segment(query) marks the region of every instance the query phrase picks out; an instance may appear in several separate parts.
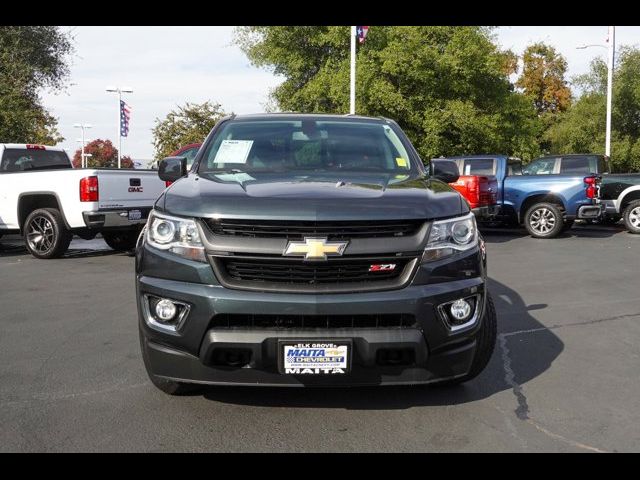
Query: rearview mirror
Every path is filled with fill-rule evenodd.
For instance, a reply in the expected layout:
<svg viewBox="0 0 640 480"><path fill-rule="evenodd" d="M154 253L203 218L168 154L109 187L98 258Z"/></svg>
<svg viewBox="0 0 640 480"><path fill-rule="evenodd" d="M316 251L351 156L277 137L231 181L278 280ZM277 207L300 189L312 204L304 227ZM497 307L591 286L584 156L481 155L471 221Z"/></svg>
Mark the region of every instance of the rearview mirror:
<svg viewBox="0 0 640 480"><path fill-rule="evenodd" d="M452 183L457 181L459 177L459 171L456 162L449 160L435 160L435 159L430 162L431 170L430 175L446 183Z"/></svg>
<svg viewBox="0 0 640 480"><path fill-rule="evenodd" d="M159 162L158 169L158 174L161 180L172 182L174 182L187 175L187 161L186 157L166 157Z"/></svg>

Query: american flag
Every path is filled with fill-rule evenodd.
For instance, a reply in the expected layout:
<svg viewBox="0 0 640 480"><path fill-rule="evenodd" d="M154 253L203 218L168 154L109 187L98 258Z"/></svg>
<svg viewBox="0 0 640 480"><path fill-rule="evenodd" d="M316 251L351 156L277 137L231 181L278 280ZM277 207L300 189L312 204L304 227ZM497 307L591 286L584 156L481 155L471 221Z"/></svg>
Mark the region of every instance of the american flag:
<svg viewBox="0 0 640 480"><path fill-rule="evenodd" d="M356 29L357 38L358 38L360 44L364 43L366 37L369 29L369 26L357 26Z"/></svg>
<svg viewBox="0 0 640 480"><path fill-rule="evenodd" d="M129 124L131 111L131 107L121 100L120 103L120 132L122 137L127 137L129 132Z"/></svg>

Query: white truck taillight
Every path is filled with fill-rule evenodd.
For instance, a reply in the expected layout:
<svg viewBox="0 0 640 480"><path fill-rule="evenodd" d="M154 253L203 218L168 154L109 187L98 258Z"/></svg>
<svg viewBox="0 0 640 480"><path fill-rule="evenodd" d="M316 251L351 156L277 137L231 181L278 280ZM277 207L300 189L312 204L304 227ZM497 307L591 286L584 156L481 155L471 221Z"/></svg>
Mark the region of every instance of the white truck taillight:
<svg viewBox="0 0 640 480"><path fill-rule="evenodd" d="M80 180L80 202L97 202L99 199L99 191L98 176L88 176L90 177L85 177Z"/></svg>

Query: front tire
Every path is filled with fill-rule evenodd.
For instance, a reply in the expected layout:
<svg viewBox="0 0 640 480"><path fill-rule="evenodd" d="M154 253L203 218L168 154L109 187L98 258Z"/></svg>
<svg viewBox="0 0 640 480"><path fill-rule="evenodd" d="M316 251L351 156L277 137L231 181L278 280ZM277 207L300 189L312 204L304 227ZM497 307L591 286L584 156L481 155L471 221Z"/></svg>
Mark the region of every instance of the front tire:
<svg viewBox="0 0 640 480"><path fill-rule="evenodd" d="M134 230L111 232L102 232L103 239L108 246L114 250L119 251L126 251L133 250L136 246L139 230Z"/></svg>
<svg viewBox="0 0 640 480"><path fill-rule="evenodd" d="M48 259L60 257L67 251L73 236L66 228L61 212L59 210L51 208L44 208L35 210L31 212L25 221L23 229L27 248L34 257L41 259Z"/></svg>
<svg viewBox="0 0 640 480"><path fill-rule="evenodd" d="M486 367L492 355L495 348L497 336L497 317L495 307L491 295L487 292L486 306L484 314L482 318L482 323L476 339L477 344L476 349L469 372L461 377L446 380L435 384L438 386L444 386L457 385L468 381L479 375Z"/></svg>
<svg viewBox="0 0 640 480"><path fill-rule="evenodd" d="M640 234L640 200L633 201L625 208L623 216L625 226L630 233L636 234Z"/></svg>
<svg viewBox="0 0 640 480"><path fill-rule="evenodd" d="M550 203L543 202L534 205L527 210L524 223L527 230L533 238L553 238L557 236L562 232L564 225L563 215L558 205Z"/></svg>
<svg viewBox="0 0 640 480"><path fill-rule="evenodd" d="M154 386L166 394L174 396L179 396L198 391L200 387L196 384L191 384L182 382L178 382L162 378L152 373L144 336L140 329L139 334L140 345L145 369L150 380Z"/></svg>

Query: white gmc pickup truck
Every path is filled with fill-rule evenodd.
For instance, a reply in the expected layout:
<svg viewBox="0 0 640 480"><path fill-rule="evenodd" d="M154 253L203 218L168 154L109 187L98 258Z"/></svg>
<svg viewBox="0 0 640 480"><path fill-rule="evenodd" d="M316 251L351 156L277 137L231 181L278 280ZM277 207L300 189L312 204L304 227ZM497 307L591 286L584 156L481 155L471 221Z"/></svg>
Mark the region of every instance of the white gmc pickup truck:
<svg viewBox="0 0 640 480"><path fill-rule="evenodd" d="M46 259L62 256L67 249L74 234L84 239L93 239L99 231L108 245L115 250L128 250L134 247L138 236L155 201L165 188L165 183L158 178L157 172L148 170L122 169L74 169L66 152L60 148L39 145L19 144L0 144L0 235L7 233L23 233L28 250L34 257Z"/></svg>

